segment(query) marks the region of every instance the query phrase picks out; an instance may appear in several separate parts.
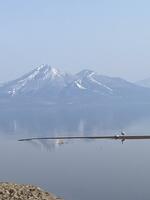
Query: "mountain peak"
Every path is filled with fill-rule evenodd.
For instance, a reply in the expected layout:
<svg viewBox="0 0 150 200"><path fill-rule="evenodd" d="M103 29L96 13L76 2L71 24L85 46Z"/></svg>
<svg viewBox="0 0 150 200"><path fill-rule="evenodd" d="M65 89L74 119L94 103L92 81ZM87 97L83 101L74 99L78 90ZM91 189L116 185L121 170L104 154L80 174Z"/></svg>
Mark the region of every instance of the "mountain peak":
<svg viewBox="0 0 150 200"><path fill-rule="evenodd" d="M39 66L35 69L39 71L42 70L47 69L51 69L51 66L47 64L43 64Z"/></svg>
<svg viewBox="0 0 150 200"><path fill-rule="evenodd" d="M32 98L38 99L41 101L57 101L62 100L68 102L72 101L76 102L84 101L90 103L89 99L91 99L98 102L102 99L106 100L111 99L125 100L130 99L142 99L142 95L145 98L150 98L149 92L150 90L142 87L137 86L131 83L119 78L114 78L100 75L95 72L91 70L87 69L80 71L77 75L72 75L62 72L58 69L52 67L46 64L42 64L23 76L13 81L7 83L0 87L0 96L3 97L14 96L12 97L17 99L21 97L22 99L27 97Z"/></svg>
<svg viewBox="0 0 150 200"><path fill-rule="evenodd" d="M34 70L33 73L35 75L41 74L42 75L43 73L44 79L48 78L52 77L50 78L54 78L56 76L60 76L61 74L61 73L58 69L54 68L49 65L45 64L43 64L41 65Z"/></svg>
<svg viewBox="0 0 150 200"><path fill-rule="evenodd" d="M37 91L41 89L47 85L55 85L55 84L59 85L63 84L62 85L66 84L64 79L65 74L60 72L60 71L55 68L51 67L51 66L46 64L42 64L27 74L18 79L14 82L13 83L9 89L8 92L9 95L13 96L17 94L24 93L33 92Z"/></svg>
<svg viewBox="0 0 150 200"><path fill-rule="evenodd" d="M88 69L85 69L81 71L76 75L80 77L80 76L83 77L87 77L92 75L96 73L96 72L93 71Z"/></svg>

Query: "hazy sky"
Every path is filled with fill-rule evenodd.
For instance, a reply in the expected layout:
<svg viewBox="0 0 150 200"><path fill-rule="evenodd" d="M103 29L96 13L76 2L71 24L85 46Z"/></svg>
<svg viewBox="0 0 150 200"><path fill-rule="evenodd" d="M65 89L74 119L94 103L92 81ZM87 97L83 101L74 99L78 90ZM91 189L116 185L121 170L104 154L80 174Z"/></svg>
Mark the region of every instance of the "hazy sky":
<svg viewBox="0 0 150 200"><path fill-rule="evenodd" d="M76 72L84 68L90 68L104 75L119 76L132 81L145 78L150 76L150 0L127 0L123 1L119 0L0 0L0 82L16 78L34 68L38 65L45 63L69 72Z"/></svg>

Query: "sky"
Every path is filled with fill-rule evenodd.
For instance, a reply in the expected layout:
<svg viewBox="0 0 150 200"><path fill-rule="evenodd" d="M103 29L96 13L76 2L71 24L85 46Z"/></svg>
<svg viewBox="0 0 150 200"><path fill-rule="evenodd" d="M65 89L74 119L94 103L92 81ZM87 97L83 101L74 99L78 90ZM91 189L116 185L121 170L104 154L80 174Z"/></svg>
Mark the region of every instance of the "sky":
<svg viewBox="0 0 150 200"><path fill-rule="evenodd" d="M0 0L0 82L12 80L26 73L41 64L48 64L52 66L71 73L75 73L83 69L90 69L94 70L100 74L111 76L121 77L130 81L136 81L150 77L150 11L150 0L128 0L124 1L116 0L33 0Z"/></svg>

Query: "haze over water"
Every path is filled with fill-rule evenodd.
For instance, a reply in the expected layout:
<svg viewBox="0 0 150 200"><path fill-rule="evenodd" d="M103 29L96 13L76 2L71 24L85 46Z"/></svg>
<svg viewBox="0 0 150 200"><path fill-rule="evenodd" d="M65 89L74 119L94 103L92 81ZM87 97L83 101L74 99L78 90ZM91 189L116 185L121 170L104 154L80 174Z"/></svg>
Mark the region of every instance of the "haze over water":
<svg viewBox="0 0 150 200"><path fill-rule="evenodd" d="M150 195L149 187L150 181L149 173L150 161L149 157L150 147L150 140L132 141L125 141L123 145L120 141L112 140L89 141L87 140L65 142L61 145L48 140L40 140L25 142L18 142L17 140L23 138L41 136L78 135L97 135L120 134L120 131L125 131L127 135L134 134L150 134L150 122L149 105L127 105L121 106L117 105L116 107L106 106L86 109L82 108L73 113L71 108L62 110L52 108L39 110L38 109L24 112L14 110L8 111L1 109L0 120L0 149L1 165L0 180L21 183L29 183L38 185L47 190L61 196L66 200L85 200L98 199L109 200L107 199L118 200L120 199L125 200L148 200ZM40 110L40 116L38 114Z"/></svg>

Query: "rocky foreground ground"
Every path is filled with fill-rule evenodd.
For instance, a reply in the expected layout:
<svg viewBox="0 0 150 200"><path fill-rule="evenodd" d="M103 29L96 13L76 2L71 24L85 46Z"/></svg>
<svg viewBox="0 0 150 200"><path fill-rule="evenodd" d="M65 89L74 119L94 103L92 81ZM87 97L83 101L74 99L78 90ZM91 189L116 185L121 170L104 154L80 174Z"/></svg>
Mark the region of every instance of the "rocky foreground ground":
<svg viewBox="0 0 150 200"><path fill-rule="evenodd" d="M45 192L41 189L38 187L30 185L21 185L10 183L0 183L0 200L60 200L61 198L56 197L53 195L47 192Z"/></svg>

